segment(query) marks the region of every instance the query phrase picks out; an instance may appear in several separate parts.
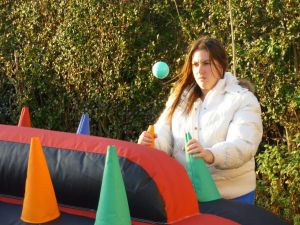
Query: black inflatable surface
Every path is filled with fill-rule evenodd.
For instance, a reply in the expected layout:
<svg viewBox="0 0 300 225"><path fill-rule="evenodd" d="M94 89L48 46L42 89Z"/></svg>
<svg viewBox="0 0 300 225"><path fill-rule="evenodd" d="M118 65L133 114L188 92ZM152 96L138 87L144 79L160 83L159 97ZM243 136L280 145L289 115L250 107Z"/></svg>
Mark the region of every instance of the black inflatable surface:
<svg viewBox="0 0 300 225"><path fill-rule="evenodd" d="M21 222L20 218L22 210L22 206L18 205L1 202L0 203L0 224L3 225L26 225L30 223ZM85 217L77 216L64 213L61 213L61 216L57 219L47 223L43 223L43 225L93 225L94 223L94 219L90 219Z"/></svg>
<svg viewBox="0 0 300 225"><path fill-rule="evenodd" d="M105 161L105 154L83 152L45 147L43 147L49 169L55 189L57 199L60 204L69 205L86 209L98 210L97 209ZM167 222L166 218L163 201L157 188L151 177L138 165L120 156L119 161L124 177L129 205L133 218L141 218L152 221ZM0 145L1 152L0 171L1 184L0 187L0 193L5 195L12 196L23 197L24 193L26 173L28 157L29 145L2 141ZM147 207L144 206L146 201Z"/></svg>
<svg viewBox="0 0 300 225"><path fill-rule="evenodd" d="M207 213L217 215L226 218L231 219L243 225L289 225L286 221L282 220L273 214L257 206L252 205L244 203L236 202L230 200L221 199L210 202L199 203L199 208L202 213Z"/></svg>

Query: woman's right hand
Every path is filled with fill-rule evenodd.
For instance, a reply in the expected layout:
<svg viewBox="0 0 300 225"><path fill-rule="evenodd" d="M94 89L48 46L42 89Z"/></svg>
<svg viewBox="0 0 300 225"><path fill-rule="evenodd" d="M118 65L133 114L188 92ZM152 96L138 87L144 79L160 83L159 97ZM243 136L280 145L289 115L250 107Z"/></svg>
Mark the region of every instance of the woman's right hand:
<svg viewBox="0 0 300 225"><path fill-rule="evenodd" d="M143 131L139 137L138 142L138 144L140 144L148 146L152 145L152 144L154 140L152 139L152 135L148 132L147 131Z"/></svg>

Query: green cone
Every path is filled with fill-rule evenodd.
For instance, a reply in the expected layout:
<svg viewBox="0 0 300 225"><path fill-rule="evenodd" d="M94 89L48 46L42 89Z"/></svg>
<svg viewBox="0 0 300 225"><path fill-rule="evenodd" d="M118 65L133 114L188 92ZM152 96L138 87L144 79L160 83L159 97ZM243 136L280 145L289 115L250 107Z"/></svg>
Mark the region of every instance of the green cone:
<svg viewBox="0 0 300 225"><path fill-rule="evenodd" d="M114 146L108 146L107 151L104 171L98 207L95 221L95 225L131 225L131 221L128 203L124 184L120 168L118 157Z"/></svg>
<svg viewBox="0 0 300 225"><path fill-rule="evenodd" d="M203 159L201 158L195 158L191 155L193 154L188 154L186 150L186 165L187 171L194 187L197 197L199 202L206 202L221 199L221 196L211 175ZM190 133L189 132L185 134L185 144L187 144L189 140L193 139L192 138Z"/></svg>

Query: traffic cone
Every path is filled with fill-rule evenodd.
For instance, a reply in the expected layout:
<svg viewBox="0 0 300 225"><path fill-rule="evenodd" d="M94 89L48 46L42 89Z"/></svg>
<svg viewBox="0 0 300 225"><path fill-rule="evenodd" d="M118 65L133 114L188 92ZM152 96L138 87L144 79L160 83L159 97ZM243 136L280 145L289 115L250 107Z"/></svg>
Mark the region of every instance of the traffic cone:
<svg viewBox="0 0 300 225"><path fill-rule="evenodd" d="M27 175L26 182L25 193L22 212L21 216L21 220L28 223L44 223L55 219L60 216L60 214L55 194L50 175L47 164L40 141L38 137L31 138L31 143L28 161Z"/></svg>
<svg viewBox="0 0 300 225"><path fill-rule="evenodd" d="M23 107L21 113L18 124L19 127L31 127L31 122L30 118L29 109L28 107Z"/></svg>
<svg viewBox="0 0 300 225"><path fill-rule="evenodd" d="M76 133L79 134L90 135L90 128L89 121L90 123L89 115L86 113L82 115L81 118L78 128Z"/></svg>
<svg viewBox="0 0 300 225"><path fill-rule="evenodd" d="M149 125L148 130L147 128L147 132L149 132L152 138L152 143L148 146L154 148L155 148L155 143L154 142L155 138L155 134L154 125Z"/></svg>
<svg viewBox="0 0 300 225"><path fill-rule="evenodd" d="M186 150L186 166L188 174L191 180L193 185L199 202L207 202L215 200L220 199L222 198L210 173L203 159L201 158L194 158L191 153L190 155ZM185 134L185 144L187 144L192 138L190 133L189 132Z"/></svg>
<svg viewBox="0 0 300 225"><path fill-rule="evenodd" d="M123 180L119 163L118 157L114 146L108 146L107 151L105 164L102 182L97 212L96 214L95 225L131 225L131 221L127 197Z"/></svg>

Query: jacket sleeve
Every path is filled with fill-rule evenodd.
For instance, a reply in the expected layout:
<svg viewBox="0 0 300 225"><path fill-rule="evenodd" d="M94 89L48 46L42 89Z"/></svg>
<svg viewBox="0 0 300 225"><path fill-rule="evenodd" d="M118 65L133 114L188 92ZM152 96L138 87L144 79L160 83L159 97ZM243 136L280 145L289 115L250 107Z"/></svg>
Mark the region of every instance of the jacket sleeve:
<svg viewBox="0 0 300 225"><path fill-rule="evenodd" d="M168 114L171 107L172 101L173 103L172 97L170 97L167 102L164 110L155 124L155 132L156 136L155 141L155 146L156 148L165 152L170 155L172 154L173 144L172 132L171 127L171 121L168 120Z"/></svg>
<svg viewBox="0 0 300 225"><path fill-rule="evenodd" d="M215 160L213 164L216 168L221 169L230 169L237 168L241 166L255 156L260 142L262 137L263 127L262 129L261 111L259 103L256 98L251 92L247 91L241 95L241 105L235 113L231 122L229 125L227 136L225 141L216 144L212 146L209 150L213 153Z"/></svg>

